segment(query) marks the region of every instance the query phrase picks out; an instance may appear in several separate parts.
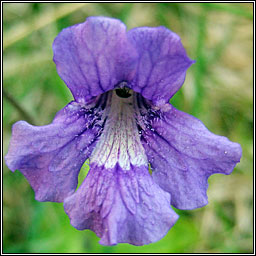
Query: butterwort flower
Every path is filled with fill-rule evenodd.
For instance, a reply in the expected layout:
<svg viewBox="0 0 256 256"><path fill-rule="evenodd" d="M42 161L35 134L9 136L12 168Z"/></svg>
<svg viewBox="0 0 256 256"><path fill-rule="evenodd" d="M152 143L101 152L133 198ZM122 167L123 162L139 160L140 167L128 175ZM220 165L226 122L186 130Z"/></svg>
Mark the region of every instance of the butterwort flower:
<svg viewBox="0 0 256 256"><path fill-rule="evenodd" d="M127 32L124 24L116 19L101 17L90 17L85 22L62 30L53 43L54 60L58 73L73 94L74 100L57 113L52 123L44 126L33 126L24 121L20 121L14 124L8 153L5 158L7 166L13 171L17 169L25 176L35 192L35 199L41 201L64 202L64 209L76 230L91 229L101 238L100 243L104 245L113 245L119 243L128 243L136 245L147 244L161 239L175 223L178 217L171 205L178 209L189 210L205 206L208 202L207 197L208 177L214 173L230 174L235 166L240 161L241 151L240 145L208 131L201 121L174 108L169 101L182 85L185 79L186 71L194 61L189 59L178 35L163 27L141 27L132 29ZM88 157L90 161L90 169L88 175L77 190L79 171ZM150 163L152 175L148 172Z"/></svg>

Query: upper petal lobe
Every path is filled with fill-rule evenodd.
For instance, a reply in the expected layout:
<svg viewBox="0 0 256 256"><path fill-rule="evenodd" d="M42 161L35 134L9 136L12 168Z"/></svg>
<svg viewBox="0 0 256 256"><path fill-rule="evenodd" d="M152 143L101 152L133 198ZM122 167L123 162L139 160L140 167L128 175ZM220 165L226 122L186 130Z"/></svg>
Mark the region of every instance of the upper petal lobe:
<svg viewBox="0 0 256 256"><path fill-rule="evenodd" d="M131 43L137 50L138 56L136 71L131 81L132 89L142 94L142 96L153 101L156 104L163 99L166 102L173 96L182 85L185 79L186 71L193 62L188 57L178 35L163 27L152 28L146 27L134 28L128 32L128 38Z"/></svg>
<svg viewBox="0 0 256 256"><path fill-rule="evenodd" d="M53 44L54 59L58 73L70 89L76 101L81 102L87 101L91 98L109 90L113 89L115 85L122 80L128 79L129 75L133 68L134 63L133 59L136 57L136 53L127 41L126 34L126 28L124 24L118 20L104 17L90 17L83 23L64 29L56 38Z"/></svg>
<svg viewBox="0 0 256 256"><path fill-rule="evenodd" d="M58 35L53 44L54 60L59 74L71 91L76 101L83 102L87 102L93 97L115 88L121 81L126 81L131 89L142 94L146 98L152 100L156 105L163 100L166 102L173 96L182 85L185 79L186 71L193 62L188 57L178 35L163 27L152 28L146 27L136 28L126 32L126 28L124 24L118 20L104 17L90 17L85 22L65 29Z"/></svg>

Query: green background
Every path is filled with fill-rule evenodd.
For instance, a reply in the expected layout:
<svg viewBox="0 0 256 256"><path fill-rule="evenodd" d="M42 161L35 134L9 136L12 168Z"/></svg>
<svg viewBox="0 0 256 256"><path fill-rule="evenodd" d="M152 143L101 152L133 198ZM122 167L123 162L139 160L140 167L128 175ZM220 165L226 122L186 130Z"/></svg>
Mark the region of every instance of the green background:
<svg viewBox="0 0 256 256"><path fill-rule="evenodd" d="M249 253L253 250L252 238L253 216L252 218L253 196L252 182L253 178L253 62L253 4L195 3L137 3L121 3L3 3L4 86L3 130L4 134L4 156L7 152L12 124L22 119L37 125L49 124L57 111L65 106L73 97L57 73L52 58L52 42L61 29L83 21L89 16L106 16L118 18L125 22L128 29L139 26L156 26L163 25L180 35L189 56L197 61L188 71L184 85L171 101L176 107L201 119L211 132L228 137L231 140L241 144L243 151L242 159L230 176L214 175L209 180L209 204L201 209L186 211L175 210L180 216L179 220L164 238L156 243L139 247L125 244L110 247L98 245L99 238L91 231L78 231L70 225L61 203L42 203L35 201L32 189L20 172L11 173L4 163L3 176L4 185L3 206L3 245L5 253L88 253L93 252L130 253L148 252L171 253L221 253ZM79 178L83 180L84 169Z"/></svg>

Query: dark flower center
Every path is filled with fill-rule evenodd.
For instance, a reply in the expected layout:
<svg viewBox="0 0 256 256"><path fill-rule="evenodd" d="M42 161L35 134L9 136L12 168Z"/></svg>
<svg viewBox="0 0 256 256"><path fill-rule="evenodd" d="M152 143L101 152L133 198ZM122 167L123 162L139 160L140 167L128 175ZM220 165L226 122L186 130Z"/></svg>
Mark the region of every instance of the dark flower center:
<svg viewBox="0 0 256 256"><path fill-rule="evenodd" d="M130 92L130 89L126 87L121 88L115 90L117 96L121 97L122 98L128 98L132 95L128 92Z"/></svg>

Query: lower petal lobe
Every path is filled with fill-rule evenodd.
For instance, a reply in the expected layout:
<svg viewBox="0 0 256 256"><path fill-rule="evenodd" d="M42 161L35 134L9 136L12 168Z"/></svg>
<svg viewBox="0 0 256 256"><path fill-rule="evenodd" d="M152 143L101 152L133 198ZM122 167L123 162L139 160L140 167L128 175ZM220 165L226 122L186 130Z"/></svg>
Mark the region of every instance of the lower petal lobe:
<svg viewBox="0 0 256 256"><path fill-rule="evenodd" d="M113 169L104 169L104 166L99 167L95 164L91 164L91 168L88 175L78 190L64 201L64 208L70 219L73 226L80 230L87 229L91 229L101 238L100 243L103 245L113 245L119 243L128 243L136 245L142 245L157 241L163 237L174 224L179 216L174 212L170 206L170 195L162 190L158 185L154 183L148 171L147 166L136 167L131 165L131 169L125 171L117 164Z"/></svg>
<svg viewBox="0 0 256 256"><path fill-rule="evenodd" d="M207 198L208 179L210 175L217 173L230 174L235 166L240 161L241 155L241 148L239 144L230 141L225 137L216 135L208 131L201 121L170 106L170 111L163 112L156 118L152 118L150 122L150 128L142 134L142 142L153 171L152 175L155 182L159 184L161 188L170 193L172 197L171 204L175 207L181 209L192 209L202 207L208 203Z"/></svg>
<svg viewBox="0 0 256 256"><path fill-rule="evenodd" d="M35 192L35 198L39 201L49 201L62 202L65 197L73 193L77 186L78 175L81 167L90 154L94 147L95 141L99 131L96 127L89 129L89 125L92 121L87 114L87 110L76 102L72 102L63 109L59 111L51 124L43 126L33 126L24 121L19 121L13 125L12 136L8 152L5 158L7 166L13 171L19 169L29 182Z"/></svg>

